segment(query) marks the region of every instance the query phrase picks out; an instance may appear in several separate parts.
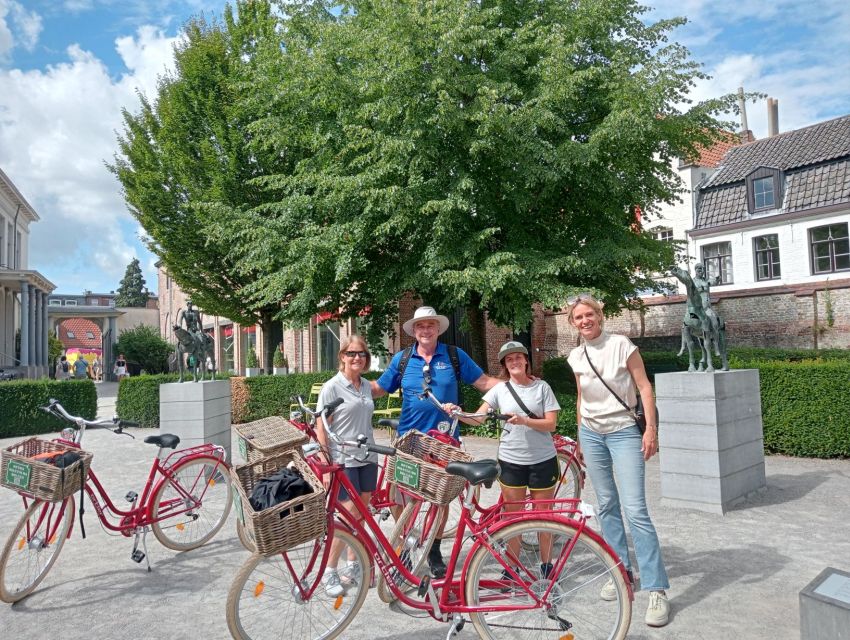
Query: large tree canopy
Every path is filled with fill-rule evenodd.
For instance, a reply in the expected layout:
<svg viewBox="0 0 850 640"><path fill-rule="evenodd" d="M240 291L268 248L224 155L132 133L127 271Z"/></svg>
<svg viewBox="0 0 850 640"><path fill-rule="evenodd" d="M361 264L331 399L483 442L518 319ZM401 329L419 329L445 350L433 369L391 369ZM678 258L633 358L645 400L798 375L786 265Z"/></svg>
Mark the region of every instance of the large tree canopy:
<svg viewBox="0 0 850 640"><path fill-rule="evenodd" d="M638 289L654 286L647 275L673 262L672 247L636 230L635 213L675 199L680 186L670 164L673 157L690 157L717 137L721 125L714 117L734 104L730 97L692 105L686 95L701 73L684 48L666 39L679 20L645 24L645 10L631 0L434 0L301 1L281 3L276 20L265 1L236 3L236 20L227 15L225 29L194 21L176 54L178 72L163 81L155 107L145 102L140 115L126 116L127 128L116 165L130 203L175 279L195 294L202 307L241 319L253 309L277 309L279 318L301 325L320 309L367 317L373 334L393 326L398 299L409 290L445 310L461 304L469 308L474 345L480 350L483 313L499 324L522 327L530 320L533 303L559 309L572 290L590 288L601 293L611 309L622 305Z"/></svg>

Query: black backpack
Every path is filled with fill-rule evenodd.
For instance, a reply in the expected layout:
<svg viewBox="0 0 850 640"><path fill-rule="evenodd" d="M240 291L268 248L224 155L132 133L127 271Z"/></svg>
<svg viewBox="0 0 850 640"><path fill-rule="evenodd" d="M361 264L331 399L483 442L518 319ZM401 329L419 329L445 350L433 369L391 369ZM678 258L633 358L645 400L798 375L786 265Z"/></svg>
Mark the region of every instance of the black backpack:
<svg viewBox="0 0 850 640"><path fill-rule="evenodd" d="M462 389L462 384L459 359L456 345L446 345L448 353L454 372L456 380L457 388L458 405L462 407L463 400ZM402 380L413 351L413 346L409 346L402 352L402 356L398 368L400 381Z"/></svg>
<svg viewBox="0 0 850 640"><path fill-rule="evenodd" d="M69 365L67 361L63 361L62 364L62 371L66 373L69 371Z"/></svg>

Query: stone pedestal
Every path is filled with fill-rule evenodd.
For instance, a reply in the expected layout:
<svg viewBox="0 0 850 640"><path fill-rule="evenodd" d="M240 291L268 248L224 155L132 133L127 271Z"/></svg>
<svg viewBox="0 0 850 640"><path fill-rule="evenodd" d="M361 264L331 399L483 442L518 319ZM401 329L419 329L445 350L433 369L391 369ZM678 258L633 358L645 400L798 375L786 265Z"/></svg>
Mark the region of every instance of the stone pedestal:
<svg viewBox="0 0 850 640"><path fill-rule="evenodd" d="M758 369L712 372L683 372L660 374L655 377L656 397L660 419L659 431L662 505L692 508L722 514L754 493L766 487L759 377Z"/></svg>
<svg viewBox="0 0 850 640"><path fill-rule="evenodd" d="M799 593L800 607L800 640L850 640L850 573L832 568L827 568Z"/></svg>
<svg viewBox="0 0 850 640"><path fill-rule="evenodd" d="M227 460L231 460L231 396L230 383L227 379L201 382L171 383L160 385L160 432L180 436L180 448L196 446L206 442L222 446L227 451Z"/></svg>

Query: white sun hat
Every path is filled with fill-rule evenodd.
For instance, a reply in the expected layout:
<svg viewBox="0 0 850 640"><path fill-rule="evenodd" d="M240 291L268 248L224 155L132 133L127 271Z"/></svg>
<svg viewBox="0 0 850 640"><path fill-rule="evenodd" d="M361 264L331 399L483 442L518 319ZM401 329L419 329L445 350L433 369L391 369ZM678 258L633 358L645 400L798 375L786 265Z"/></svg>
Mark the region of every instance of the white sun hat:
<svg viewBox="0 0 850 640"><path fill-rule="evenodd" d="M412 318L403 324L403 330L410 336L414 337L414 326L417 322L427 320L435 320L439 322L439 330L438 335L442 334L449 328L449 319L445 316L438 314L434 308L429 306L423 306L416 309Z"/></svg>

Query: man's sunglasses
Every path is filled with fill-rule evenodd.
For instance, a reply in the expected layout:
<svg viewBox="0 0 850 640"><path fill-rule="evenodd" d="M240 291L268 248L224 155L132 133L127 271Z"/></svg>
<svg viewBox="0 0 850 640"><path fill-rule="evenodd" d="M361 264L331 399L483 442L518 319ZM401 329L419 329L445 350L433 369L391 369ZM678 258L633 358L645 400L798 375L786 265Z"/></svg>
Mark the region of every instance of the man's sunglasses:
<svg viewBox="0 0 850 640"><path fill-rule="evenodd" d="M430 369L430 365L426 363L423 366L423 380L426 386L430 386L432 382L432 378Z"/></svg>
<svg viewBox="0 0 850 640"><path fill-rule="evenodd" d="M370 355L367 351L347 351L343 354L350 358L354 358L358 356L365 359Z"/></svg>

